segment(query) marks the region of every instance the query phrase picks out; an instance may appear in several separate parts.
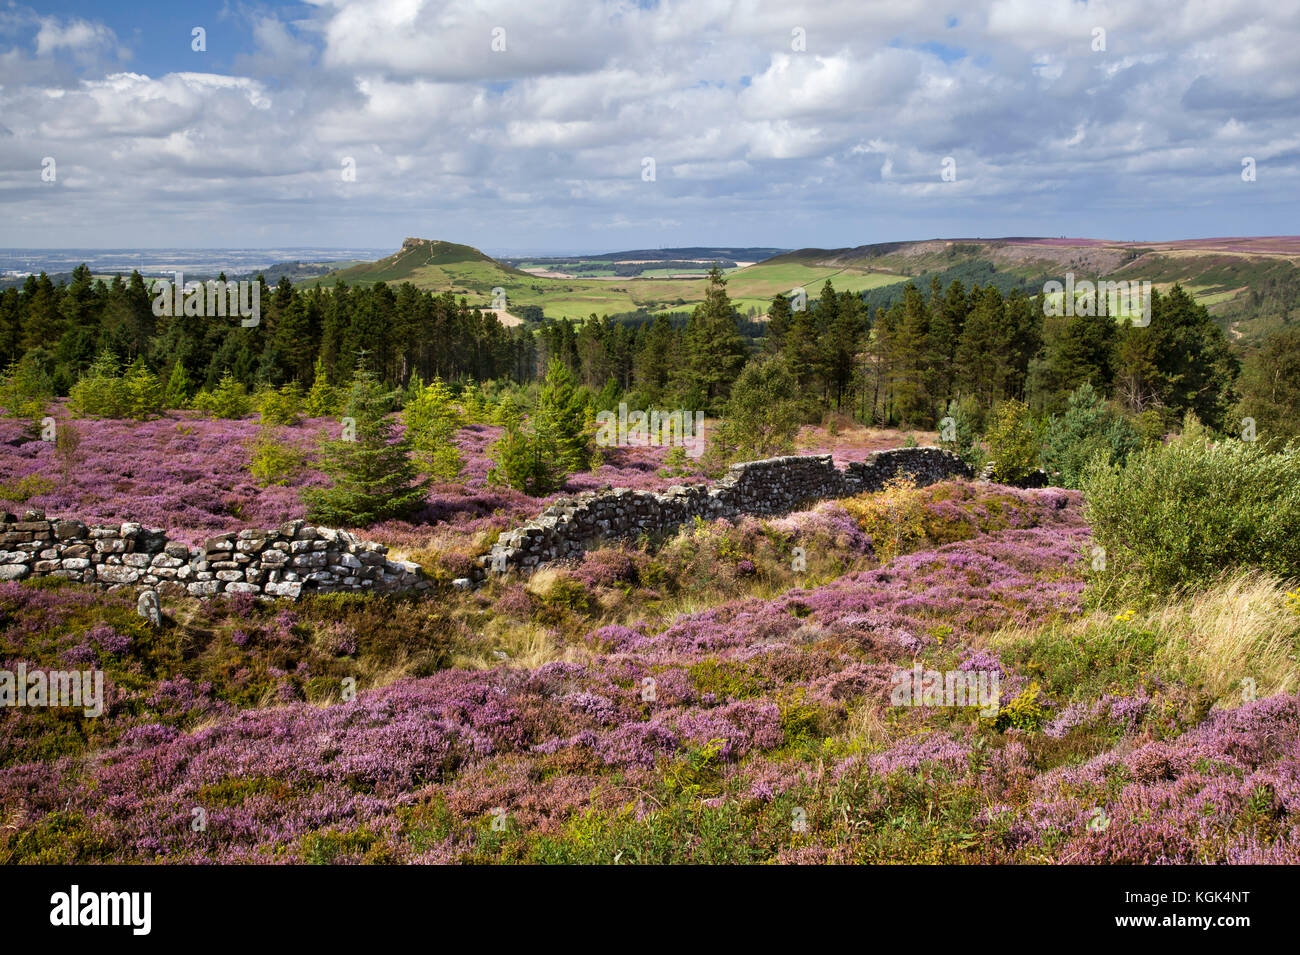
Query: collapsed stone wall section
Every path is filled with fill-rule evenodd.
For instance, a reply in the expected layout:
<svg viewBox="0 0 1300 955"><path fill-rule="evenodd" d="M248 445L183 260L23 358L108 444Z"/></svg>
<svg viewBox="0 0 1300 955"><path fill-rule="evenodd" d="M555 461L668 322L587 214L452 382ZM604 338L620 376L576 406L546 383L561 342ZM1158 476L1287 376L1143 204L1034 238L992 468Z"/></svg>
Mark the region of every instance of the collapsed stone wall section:
<svg viewBox="0 0 1300 955"><path fill-rule="evenodd" d="M361 540L349 533L292 520L274 530L245 530L215 535L196 548L167 538L165 531L136 523L90 526L78 520L50 520L40 511L27 511L22 518L0 513L0 581L52 576L113 590L155 591L162 596L209 597L224 593L295 599L305 592L357 592L386 593L433 590L435 584L416 563L390 560L384 545ZM788 513L811 501L881 490L891 479L906 474L920 486L973 474L957 455L933 446L887 450L838 470L829 455L781 457L733 465L722 479L711 485L677 485L659 493L626 489L586 493L554 502L536 519L502 534L489 553L478 558L474 578L482 581L488 573L529 572L548 562L576 557L599 542L667 531L693 520ZM455 583L469 587L474 581L465 577Z"/></svg>
<svg viewBox="0 0 1300 955"><path fill-rule="evenodd" d="M958 455L937 447L925 446L878 451L862 462L852 462L842 470L835 467L831 455L787 456L733 465L722 479L712 485L675 486L662 493L624 489L586 493L556 501L536 519L501 534L489 553L478 558L474 579L483 580L489 573L528 572L553 561L573 558L603 541L635 538L672 529L698 517L705 520L749 514L767 516L788 513L813 500L848 496L882 490L891 479L906 475L922 487L955 477L972 478L974 473ZM467 578L457 583L466 587L473 582Z"/></svg>
<svg viewBox="0 0 1300 955"><path fill-rule="evenodd" d="M384 545L360 540L346 531L311 526L297 519L272 530L246 530L215 535L196 548L168 539L164 531L132 522L94 527L77 520L49 520L42 511L28 511L20 519L9 513L0 514L0 580L18 580L36 577L59 577L108 589L156 590L160 596L211 597L221 593L297 599L303 592L364 592L385 593L428 589L434 586L416 563L389 560Z"/></svg>

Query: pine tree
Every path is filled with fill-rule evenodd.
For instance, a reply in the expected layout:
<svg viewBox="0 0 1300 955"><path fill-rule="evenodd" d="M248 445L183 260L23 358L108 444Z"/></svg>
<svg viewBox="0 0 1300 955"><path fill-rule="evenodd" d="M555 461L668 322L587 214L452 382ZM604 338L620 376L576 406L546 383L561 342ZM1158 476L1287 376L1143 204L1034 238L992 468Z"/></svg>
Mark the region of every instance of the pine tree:
<svg viewBox="0 0 1300 955"><path fill-rule="evenodd" d="M806 308L792 312L789 329L785 336L785 345L783 353L787 366L793 375L802 394L808 395L816 385L821 366L820 341L816 320L812 311Z"/></svg>
<svg viewBox="0 0 1300 955"><path fill-rule="evenodd" d="M64 328L60 307L60 292L46 273L41 272L39 277L28 276L23 289L26 312L23 328L23 344L25 348L53 347L62 335Z"/></svg>
<svg viewBox="0 0 1300 955"><path fill-rule="evenodd" d="M551 493L559 487L564 475L556 459L548 453L544 442L540 441L537 434L517 422L513 427L508 427L503 435L489 450L489 456L494 463L488 474L489 483L505 485L533 496L541 496Z"/></svg>
<svg viewBox="0 0 1300 955"><path fill-rule="evenodd" d="M0 381L0 409L6 417L35 419L41 417L48 402L54 395L53 384L34 351L30 351L17 361L11 362Z"/></svg>
<svg viewBox="0 0 1300 955"><path fill-rule="evenodd" d="M1007 346L1007 358L1003 385L1005 396L1022 399L1026 396L1029 370L1033 359L1042 348L1044 319L1042 303L1035 298L1030 298L1017 288L1007 297L1005 311Z"/></svg>
<svg viewBox="0 0 1300 955"><path fill-rule="evenodd" d="M342 439L323 441L317 467L332 480L327 488L312 488L303 492L310 519L327 525L365 527L379 522L408 516L425 501L427 481L420 478L411 456L411 438L404 434L398 437L396 425L386 414L388 398L372 373L358 368L351 388L347 409L355 427L355 440Z"/></svg>
<svg viewBox="0 0 1300 955"><path fill-rule="evenodd" d="M895 366L898 358L895 342L898 328L902 322L902 303L896 302L889 310L878 309L867 348L867 362L865 373L870 392L869 402L864 388L864 417L882 426L886 426L893 421L893 389L896 382Z"/></svg>
<svg viewBox="0 0 1300 955"><path fill-rule="evenodd" d="M834 400L836 411L842 410L843 402L851 384L865 329L861 300L855 293L847 293L837 296L828 279L818 303L817 318L822 343L821 364L828 396Z"/></svg>
<svg viewBox="0 0 1300 955"><path fill-rule="evenodd" d="M1300 437L1300 327L1292 326L1273 332L1264 342L1259 351L1247 360L1238 383L1242 396L1236 415L1238 420L1249 417L1255 420L1258 440L1266 447L1277 447Z"/></svg>
<svg viewBox="0 0 1300 955"><path fill-rule="evenodd" d="M271 299L267 328L268 339L263 358L265 370L264 379L276 383L306 376L311 359L311 337L304 305L300 296L295 295L289 276L282 276ZM267 353L273 358L267 366Z"/></svg>
<svg viewBox="0 0 1300 955"><path fill-rule="evenodd" d="M957 350L958 384L962 393L972 395L978 399L983 407L990 408L1002 394L1007 380L1010 341L1003 297L995 286L989 285L983 289L972 291L973 308L964 323Z"/></svg>
<svg viewBox="0 0 1300 955"><path fill-rule="evenodd" d="M227 369L221 377L215 389L211 391L204 390L195 395L191 403L194 408L209 414L215 418L234 419L245 417L253 411L252 402L245 386Z"/></svg>
<svg viewBox="0 0 1300 955"><path fill-rule="evenodd" d="M450 481L455 479L463 467L463 458L452 441L462 424L459 412L454 404L450 390L438 378L427 385L420 384L418 378L414 378L417 387L403 409L402 418L412 442L413 457L420 473L437 480Z"/></svg>
<svg viewBox="0 0 1300 955"><path fill-rule="evenodd" d="M820 397L823 404L827 404L835 392L835 347L830 339L832 329L838 321L839 309L839 300L829 277L824 283L812 313L815 330L815 359L816 377L821 386Z"/></svg>
<svg viewBox="0 0 1300 955"><path fill-rule="evenodd" d="M591 442L587 427L587 396L575 387L572 374L562 362L555 358L550 365L532 423L539 440L547 453L552 453L566 474L586 469L591 459Z"/></svg>
<svg viewBox="0 0 1300 955"><path fill-rule="evenodd" d="M1216 325L1206 309L1176 284L1165 295L1151 292L1151 323L1145 327L1125 326L1124 334L1139 337L1150 336L1155 342L1153 359L1157 370L1155 385L1165 406L1179 414L1190 409L1207 426L1218 428L1223 425L1226 411L1233 398L1232 383L1239 370L1239 362L1232 354L1222 330Z"/></svg>
<svg viewBox="0 0 1300 955"><path fill-rule="evenodd" d="M747 355L746 347L737 327L735 310L726 292L726 281L716 263L709 273L709 285L704 302L694 310L687 328L687 359L682 391L689 391L693 385L707 410L720 410L734 381L745 363Z"/></svg>
<svg viewBox="0 0 1300 955"><path fill-rule="evenodd" d="M108 418L126 417L129 413L129 403L119 371L119 365L116 357L111 350L104 348L91 365L70 390L69 406L76 414Z"/></svg>
<svg viewBox="0 0 1300 955"><path fill-rule="evenodd" d="M1044 325L1045 344L1042 358L1033 363L1030 376L1035 408L1056 414L1064 409L1068 395L1084 382L1089 382L1103 396L1110 395L1115 373L1118 328L1110 316L1076 315L1052 320Z"/></svg>
<svg viewBox="0 0 1300 955"><path fill-rule="evenodd" d="M899 422L910 425L929 424L931 415L930 398L925 386L926 380L925 360L929 313L919 292L912 283L905 284L903 306L900 318L889 344L890 391L893 397L894 412Z"/></svg>
<svg viewBox="0 0 1300 955"><path fill-rule="evenodd" d="M21 354L22 314L20 294L17 288L11 287L0 292L0 366L6 366L12 361L16 360Z"/></svg>
<svg viewBox="0 0 1300 955"><path fill-rule="evenodd" d="M160 414L164 405L164 386L148 367L142 358L137 358L123 379L125 412L133 419L144 420Z"/></svg>
<svg viewBox="0 0 1300 955"><path fill-rule="evenodd" d="M339 402L337 391L330 383L323 354L319 354L316 358L312 384L304 402L304 413L310 417L323 417L337 413Z"/></svg>
<svg viewBox="0 0 1300 955"><path fill-rule="evenodd" d="M784 294L778 293L773 298L767 312L767 321L766 334L764 340L764 349L766 353L775 355L781 353L785 346L785 340L791 324L792 312L789 300Z"/></svg>
<svg viewBox="0 0 1300 955"><path fill-rule="evenodd" d="M929 303L929 332L926 343L926 386L931 398L936 400L941 407L946 407L953 396L955 375L954 362L958 336L952 311L946 306L941 283L936 275L931 282Z"/></svg>
<svg viewBox="0 0 1300 955"><path fill-rule="evenodd" d="M639 387L645 391L651 401L658 401L662 399L672 378L677 362L677 348L678 340L666 315L661 314L648 326L635 361L635 376Z"/></svg>
<svg viewBox="0 0 1300 955"><path fill-rule="evenodd" d="M172 368L164 394L163 403L164 407L171 409L182 409L188 405L192 388L192 384L185 369L183 362L178 359L173 364Z"/></svg>

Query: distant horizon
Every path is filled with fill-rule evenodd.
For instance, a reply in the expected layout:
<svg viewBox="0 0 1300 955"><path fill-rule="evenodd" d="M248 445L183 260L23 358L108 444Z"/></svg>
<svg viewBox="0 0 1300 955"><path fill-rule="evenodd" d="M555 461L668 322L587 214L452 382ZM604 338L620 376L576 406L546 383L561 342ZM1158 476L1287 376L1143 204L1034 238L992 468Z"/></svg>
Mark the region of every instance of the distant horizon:
<svg viewBox="0 0 1300 955"><path fill-rule="evenodd" d="M786 251L817 249L828 251L896 243L955 242L971 241L988 242L1044 240L1060 242L1093 242L1121 244L1156 244L1182 242L1279 239L1300 240L1300 233L1278 233L1220 234L1154 238L1127 238L1045 235L932 236L920 238L872 240L845 245L781 245L761 242L744 244L700 241L682 244L629 244L620 246L553 249L478 246L454 239L423 236L417 238L467 245L493 257L569 257L641 250L661 251L692 248L723 249L777 248ZM380 252L388 256L401 248L401 239L390 246L342 246L277 244L265 246L239 245L179 246L108 246L86 245L48 246L0 246L0 254L90 252L148 253L205 252L294 252L313 251L326 253L345 252Z"/></svg>

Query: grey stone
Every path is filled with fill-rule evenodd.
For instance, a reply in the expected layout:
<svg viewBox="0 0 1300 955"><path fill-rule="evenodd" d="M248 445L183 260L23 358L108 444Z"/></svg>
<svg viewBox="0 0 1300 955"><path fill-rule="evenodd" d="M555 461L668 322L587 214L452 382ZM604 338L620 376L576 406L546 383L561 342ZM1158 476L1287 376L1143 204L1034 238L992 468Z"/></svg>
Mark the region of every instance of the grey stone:
<svg viewBox="0 0 1300 955"><path fill-rule="evenodd" d="M123 566L99 566L96 572L98 579L115 584L126 584L133 583L141 576L137 570Z"/></svg>
<svg viewBox="0 0 1300 955"><path fill-rule="evenodd" d="M146 590L140 594L137 603L137 613L144 618L154 627L159 627L163 624L158 594L152 590Z"/></svg>

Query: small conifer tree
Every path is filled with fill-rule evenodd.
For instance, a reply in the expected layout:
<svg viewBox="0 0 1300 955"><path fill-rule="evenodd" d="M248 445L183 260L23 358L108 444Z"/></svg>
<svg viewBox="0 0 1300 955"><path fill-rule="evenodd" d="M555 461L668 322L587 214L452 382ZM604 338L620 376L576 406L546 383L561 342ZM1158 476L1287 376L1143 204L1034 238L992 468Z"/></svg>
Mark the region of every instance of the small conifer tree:
<svg viewBox="0 0 1300 955"><path fill-rule="evenodd" d="M164 407L171 409L179 409L184 408L188 405L193 387L183 363L178 359L173 365L164 394Z"/></svg>
<svg viewBox="0 0 1300 955"><path fill-rule="evenodd" d="M303 493L310 519L327 525L363 527L386 520L408 516L424 502L428 480L420 478L411 456L412 444L409 434L398 437L396 424L387 415L388 397L372 374L360 367L352 384L347 409L354 434L322 442L318 468L331 478L331 486L311 489Z"/></svg>
<svg viewBox="0 0 1300 955"><path fill-rule="evenodd" d="M322 417L337 413L339 402L337 391L330 383L323 359L318 356L315 365L312 385L303 404L303 412L311 417Z"/></svg>

